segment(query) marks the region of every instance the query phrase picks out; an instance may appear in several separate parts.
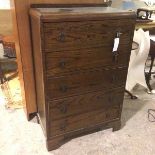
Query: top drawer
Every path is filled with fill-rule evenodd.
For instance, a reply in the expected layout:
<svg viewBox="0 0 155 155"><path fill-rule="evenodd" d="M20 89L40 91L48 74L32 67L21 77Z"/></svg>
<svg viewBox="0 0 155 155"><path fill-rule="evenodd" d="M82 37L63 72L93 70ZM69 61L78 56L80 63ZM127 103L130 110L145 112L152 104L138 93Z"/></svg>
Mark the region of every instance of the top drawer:
<svg viewBox="0 0 155 155"><path fill-rule="evenodd" d="M129 20L125 19L121 20L109 20L107 19L103 21L92 21L76 22L72 22L52 23L45 23L43 24L44 40L44 50L57 51L66 50L81 49L93 47L109 46L113 46L114 40L116 36L117 32L118 32L122 33L120 37L120 44L129 44L131 40L130 36L133 36L131 35L133 28L134 24L134 20L129 19Z"/></svg>

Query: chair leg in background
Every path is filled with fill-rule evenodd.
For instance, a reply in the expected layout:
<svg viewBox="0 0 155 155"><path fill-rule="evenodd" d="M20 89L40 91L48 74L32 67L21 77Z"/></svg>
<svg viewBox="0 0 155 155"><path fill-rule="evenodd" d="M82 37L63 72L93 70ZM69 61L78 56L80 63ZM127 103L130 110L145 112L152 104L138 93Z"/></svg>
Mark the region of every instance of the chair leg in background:
<svg viewBox="0 0 155 155"><path fill-rule="evenodd" d="M150 93L148 94L155 93L152 88L150 84L150 82L152 71L153 66L154 62L155 57L154 59L154 57L151 57L151 63L150 68L148 73L145 73L146 83L148 87L148 91L146 92Z"/></svg>
<svg viewBox="0 0 155 155"><path fill-rule="evenodd" d="M138 99L138 97L134 95L129 91L127 90L124 91L132 98L130 99Z"/></svg>

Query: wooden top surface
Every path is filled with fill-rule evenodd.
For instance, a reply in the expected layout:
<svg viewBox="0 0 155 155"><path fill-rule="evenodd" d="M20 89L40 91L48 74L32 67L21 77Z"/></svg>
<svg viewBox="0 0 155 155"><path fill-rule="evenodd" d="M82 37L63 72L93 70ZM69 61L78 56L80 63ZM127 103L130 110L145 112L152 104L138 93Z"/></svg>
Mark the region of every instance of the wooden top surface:
<svg viewBox="0 0 155 155"><path fill-rule="evenodd" d="M132 10L121 10L110 7L72 7L70 8L31 8L30 10L30 14L33 16L39 17L43 20L49 20L49 19L53 20L57 18L58 17L62 17L73 18L71 17L89 18L91 15L91 18L96 17L103 17L107 18L114 17L120 17L120 18L124 16L129 16L126 18L135 18L136 16L134 11Z"/></svg>

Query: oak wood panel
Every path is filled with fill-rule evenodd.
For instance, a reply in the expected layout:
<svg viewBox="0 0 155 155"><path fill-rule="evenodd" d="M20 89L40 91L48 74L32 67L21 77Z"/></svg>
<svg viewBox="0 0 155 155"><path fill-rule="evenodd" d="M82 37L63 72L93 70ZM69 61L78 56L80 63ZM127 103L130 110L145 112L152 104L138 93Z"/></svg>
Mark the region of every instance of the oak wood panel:
<svg viewBox="0 0 155 155"><path fill-rule="evenodd" d="M88 112L81 114L75 115L71 117L65 118L60 120L54 121L51 120L50 123L51 123L50 130L50 134L51 138L53 136L64 134L68 132L79 130L83 128L88 128L92 126L94 126L102 122L105 122L114 120L119 119L119 110L121 110L117 107L110 107L112 108L96 110L89 112ZM51 115L50 117L52 117Z"/></svg>
<svg viewBox="0 0 155 155"><path fill-rule="evenodd" d="M127 67L121 67L117 69L95 68L97 69L87 70L82 70L72 74L64 76L49 78L47 78L46 82L47 88L46 86L47 94L47 95L49 99L53 99L65 97L74 95L81 94L85 92L92 92L96 90L101 90L105 89L108 90L112 88L116 88L121 86L123 87L124 86L126 81Z"/></svg>
<svg viewBox="0 0 155 155"><path fill-rule="evenodd" d="M42 26L44 26L44 31L45 33L49 33L54 31L54 32L62 30L68 32L68 33L79 32L84 32L88 33L93 32L102 32L100 33L106 32L105 30L109 31L114 30L109 26L108 22L109 24L110 22L111 26L115 26L115 31L122 31L126 32L126 29L130 29L133 25L132 26L133 20L131 19L122 19L121 23L120 21L119 23L119 19L110 19L110 18L102 20L103 19L102 17L101 21L90 21L85 19L85 21L69 22L60 22L56 23L51 21L50 23L46 23ZM119 26L125 26L126 28L124 29L121 27Z"/></svg>
<svg viewBox="0 0 155 155"><path fill-rule="evenodd" d="M40 25L41 27L40 21L35 18L36 17L31 17L32 32L33 50L34 51L39 51L37 52L33 52L33 58L35 69L34 68L35 76L35 80L36 92L36 96L38 100L37 101L37 107L39 116L41 119L41 123L43 127L44 130L46 131L46 112L47 114L46 106L44 98L45 98L44 87L44 78L43 74L44 68L43 56L41 50L41 42L40 37L41 39ZM39 66L41 67L36 67ZM45 131L45 135L46 133Z"/></svg>
<svg viewBox="0 0 155 155"><path fill-rule="evenodd" d="M45 50L51 49L49 50L54 51L71 50L80 48L87 48L104 46L108 46L112 47L113 45L114 39L116 36L118 31L122 33L120 39L120 45L123 44L129 44L130 40L129 34L130 36L129 30L131 29L132 25L128 24L127 20L123 21L122 19L122 23L117 22L117 20L112 21L110 20L105 20L101 22L100 21L84 22L72 22L56 23L44 24L45 28L45 32L44 36L45 42ZM111 23L112 26L115 26L115 29L110 29L112 28L108 26L108 23ZM124 28L120 26L123 25L127 28L126 29L122 29ZM50 29L47 28L50 27Z"/></svg>
<svg viewBox="0 0 155 155"><path fill-rule="evenodd" d="M26 108L27 118L29 119L31 118L30 114L34 113L37 111L36 104L36 95L34 81L34 74L32 59L32 50L31 43L30 26L28 12L31 4L53 4L76 3L80 4L81 3L99 3L97 4L103 3L103 0L74 0L76 1L68 0L22 0L22 3L21 0L11 0L11 7L13 14L14 32L15 30L16 44L17 56L19 72L21 86L22 90L23 98L23 102L25 102ZM31 90L31 93L28 91Z"/></svg>
<svg viewBox="0 0 155 155"><path fill-rule="evenodd" d="M102 110L107 109L112 107L116 107L120 108L120 106L123 102L122 103L124 96L124 88L120 88L122 87L119 88L110 90L111 91L105 91L107 92L102 91L91 93L90 93L83 95L66 98L53 101L49 101L49 106L51 115L51 120L55 120L68 117L82 113L85 113L93 110L104 109Z"/></svg>
<svg viewBox="0 0 155 155"><path fill-rule="evenodd" d="M20 0L12 0L11 3L12 7L11 8L13 12L13 16L15 33L17 50L17 57L18 63L19 73L21 84L22 89L23 99L25 103L25 109L27 116L28 119L30 119L30 114L36 112L36 100L34 82L33 66L32 59L32 52L30 34L29 20L28 13L29 5L27 0L21 2ZM31 90L31 93L28 91Z"/></svg>
<svg viewBox="0 0 155 155"><path fill-rule="evenodd" d="M129 49L129 45L120 45L118 51L116 58L115 55L112 51L113 46L107 47L91 48L87 49L83 49L67 51L55 52L47 52L45 55L45 64L46 72L47 76L56 76L68 74L69 72L73 72L76 70L86 69L90 69L94 67L101 67L106 66L104 67L111 65L109 66L117 67L125 65L126 67L128 64L130 52Z"/></svg>
<svg viewBox="0 0 155 155"><path fill-rule="evenodd" d="M95 4L93 3L98 4L103 4L101 3L108 1L106 0L73 0L75 1L69 0L29 0L29 3L32 4L84 4L82 3L87 4L91 4L89 3Z"/></svg>
<svg viewBox="0 0 155 155"><path fill-rule="evenodd" d="M103 2L102 4L100 3L94 3L96 2L92 3L78 3L80 4L76 3L75 4L73 3L65 4L67 3L63 4L64 3L56 4L52 4L48 3L42 4L43 3L35 4L31 4L30 7L33 8L52 8L50 7L54 8L52 7L59 8L67 8L78 7L82 7L87 6L88 7L101 6L106 7L111 6L111 1L107 1L109 2Z"/></svg>
<svg viewBox="0 0 155 155"><path fill-rule="evenodd" d="M21 58L21 54L19 40L18 30L17 19L16 11L15 2L14 0L10 0L11 11L13 26L13 33L16 49L17 62L18 66L18 74L20 82L21 89L22 101L25 108L24 107L27 117L28 115L26 108L25 92L24 83L23 76L22 63Z"/></svg>
<svg viewBox="0 0 155 155"><path fill-rule="evenodd" d="M121 126L121 122L120 119L115 119L115 120L108 122L103 122L93 126L85 127L87 128L82 128L78 130L75 130L71 132L68 132L62 135L58 135L53 137L48 138L46 143L48 151L57 149L58 148L62 145L67 142L71 139L76 138L80 136L85 136L83 135L89 134L100 131L101 130L109 128L113 128L113 131L115 131L119 130Z"/></svg>

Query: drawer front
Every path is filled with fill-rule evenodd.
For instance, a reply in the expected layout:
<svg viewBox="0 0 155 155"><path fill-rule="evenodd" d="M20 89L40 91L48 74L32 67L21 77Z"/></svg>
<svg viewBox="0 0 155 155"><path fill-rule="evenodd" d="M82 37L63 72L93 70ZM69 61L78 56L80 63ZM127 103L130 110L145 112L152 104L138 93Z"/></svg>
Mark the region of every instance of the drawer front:
<svg viewBox="0 0 155 155"><path fill-rule="evenodd" d="M130 53L129 49L130 49L129 45L125 45L118 49L118 53L113 53L112 50L112 46L110 47L104 47L96 48L81 50L74 50L68 51L45 53L45 58L46 74L49 76L55 76L67 74L70 72L73 72L77 70L93 68L107 66L116 66L114 67L123 66L128 66L129 59L130 57Z"/></svg>
<svg viewBox="0 0 155 155"><path fill-rule="evenodd" d="M62 119L63 120L51 121L51 119L49 124L50 126L50 135L51 137L57 135L64 134L71 131L87 128L97 125L104 122L108 122L117 119L119 119L120 115L120 109L116 108L117 107L112 107L112 108L104 110L102 109L85 113L70 117Z"/></svg>
<svg viewBox="0 0 155 155"><path fill-rule="evenodd" d="M67 98L49 102L50 116L51 117L50 120L56 120L61 119L66 117L70 117L74 115L85 113L90 112L88 111L101 110L99 109L107 110L110 108L114 107L119 109L123 102L124 94L124 90L123 88L119 88L112 91L104 92L103 91L95 92L77 96Z"/></svg>
<svg viewBox="0 0 155 155"><path fill-rule="evenodd" d="M121 68L113 69L101 69L97 68L96 70L91 70L87 71L79 72L65 76L58 77L52 78L47 78L46 83L46 88L47 94L49 99L53 99L58 98L69 96L86 93L87 92L92 92L96 90L100 90L104 89L111 90L109 89L125 86L127 72L127 68L125 67Z"/></svg>
<svg viewBox="0 0 155 155"><path fill-rule="evenodd" d="M122 33L120 37L120 44L128 44L132 41L130 37L133 32L131 31L133 28L134 24L134 20L131 20L131 22L128 21L128 19L121 20L110 20L106 19L103 21L95 21L77 22L73 22L53 23L44 23L44 47L46 52L46 50L57 51L70 50L77 49L81 49L93 47L97 47L106 46L108 45L113 46L114 40L118 31Z"/></svg>

